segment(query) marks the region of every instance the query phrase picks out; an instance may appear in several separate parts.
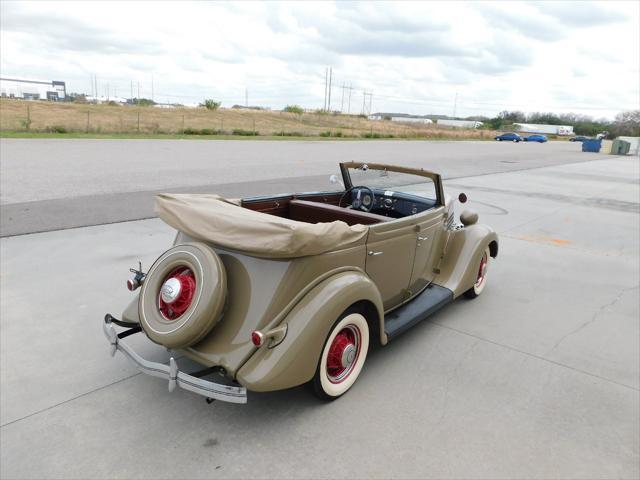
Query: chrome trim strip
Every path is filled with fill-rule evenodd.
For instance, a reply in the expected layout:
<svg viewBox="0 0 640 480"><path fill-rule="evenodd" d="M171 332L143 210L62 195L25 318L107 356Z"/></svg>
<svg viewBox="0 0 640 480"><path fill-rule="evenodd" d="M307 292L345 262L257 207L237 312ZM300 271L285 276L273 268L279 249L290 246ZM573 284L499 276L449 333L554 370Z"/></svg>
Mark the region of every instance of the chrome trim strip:
<svg viewBox="0 0 640 480"><path fill-rule="evenodd" d="M179 371L176 361L171 357L168 365L147 360L143 358L117 336L116 330L111 322L105 321L103 325L103 331L111 346L111 356L115 355L116 351L120 351L133 362L142 373L167 380L170 393L178 387L209 398L232 403L247 404L247 395L246 388L219 384L195 377Z"/></svg>

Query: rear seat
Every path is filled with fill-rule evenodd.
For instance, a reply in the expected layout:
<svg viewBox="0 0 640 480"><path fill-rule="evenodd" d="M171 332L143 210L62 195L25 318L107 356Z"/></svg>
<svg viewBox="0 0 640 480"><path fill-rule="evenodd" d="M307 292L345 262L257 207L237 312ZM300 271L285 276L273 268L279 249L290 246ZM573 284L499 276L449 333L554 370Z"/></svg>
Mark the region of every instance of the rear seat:
<svg viewBox="0 0 640 480"><path fill-rule="evenodd" d="M301 221L309 223L325 223L340 220L350 225L359 224L370 225L392 220L393 218L357 210L344 208L329 204L294 199L289 202L289 218L293 220Z"/></svg>

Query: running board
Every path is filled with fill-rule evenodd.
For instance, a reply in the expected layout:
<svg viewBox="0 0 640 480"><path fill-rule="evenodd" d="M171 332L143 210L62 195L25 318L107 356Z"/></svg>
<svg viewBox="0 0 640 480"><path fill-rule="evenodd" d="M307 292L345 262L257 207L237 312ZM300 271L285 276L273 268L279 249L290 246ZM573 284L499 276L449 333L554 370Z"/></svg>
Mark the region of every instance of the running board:
<svg viewBox="0 0 640 480"><path fill-rule="evenodd" d="M397 336L426 318L453 300L453 292L446 288L432 284L421 293L417 297L386 315L385 316L385 332L389 340Z"/></svg>

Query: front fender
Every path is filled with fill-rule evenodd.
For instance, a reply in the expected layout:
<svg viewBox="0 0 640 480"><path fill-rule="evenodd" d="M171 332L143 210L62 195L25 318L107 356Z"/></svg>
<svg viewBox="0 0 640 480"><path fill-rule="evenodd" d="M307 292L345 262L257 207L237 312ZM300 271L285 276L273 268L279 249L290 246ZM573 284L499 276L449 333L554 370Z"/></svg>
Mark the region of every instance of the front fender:
<svg viewBox="0 0 640 480"><path fill-rule="evenodd" d="M486 247L490 247L491 256L495 258L498 252L498 237L495 231L486 225L476 224L451 232L445 253L439 268L440 271L433 282L451 290L456 298L474 285L476 279L482 253Z"/></svg>
<svg viewBox="0 0 640 480"><path fill-rule="evenodd" d="M326 279L315 287L292 309L283 322L287 324L287 333L285 339L272 349L265 345L258 349L238 371L237 380L248 389L254 391L269 391L290 388L308 382L315 373L322 349L331 328L345 310L356 303L363 301L369 302L374 306L378 316L375 320L378 324L380 332L384 335L382 301L378 289L365 273L358 269L339 273Z"/></svg>

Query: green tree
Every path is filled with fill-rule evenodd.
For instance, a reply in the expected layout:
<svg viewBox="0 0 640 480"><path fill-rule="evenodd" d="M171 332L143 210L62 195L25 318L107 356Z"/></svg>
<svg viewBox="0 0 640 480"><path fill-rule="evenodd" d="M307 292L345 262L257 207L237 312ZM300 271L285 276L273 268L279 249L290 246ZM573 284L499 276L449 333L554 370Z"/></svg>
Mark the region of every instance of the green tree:
<svg viewBox="0 0 640 480"><path fill-rule="evenodd" d="M203 106L209 110L216 110L221 106L221 102L216 101L212 99L207 99L200 105Z"/></svg>
<svg viewBox="0 0 640 480"><path fill-rule="evenodd" d="M640 137L640 110L634 110L632 111L627 111L619 113L610 127L610 132L613 137L622 136L627 136Z"/></svg>
<svg viewBox="0 0 640 480"><path fill-rule="evenodd" d="M285 112L293 113L297 114L301 114L304 112L303 108L297 105L288 105L282 110Z"/></svg>

